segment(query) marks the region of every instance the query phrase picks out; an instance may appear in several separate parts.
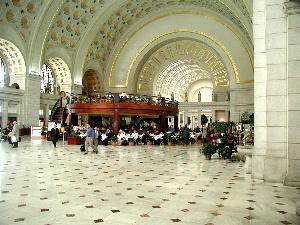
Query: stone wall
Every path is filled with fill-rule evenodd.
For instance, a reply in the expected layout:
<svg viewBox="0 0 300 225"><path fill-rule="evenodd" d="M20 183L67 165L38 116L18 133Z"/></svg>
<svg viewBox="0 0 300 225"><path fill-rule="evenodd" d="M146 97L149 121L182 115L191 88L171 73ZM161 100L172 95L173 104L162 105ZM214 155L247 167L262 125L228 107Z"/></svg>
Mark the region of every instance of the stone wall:
<svg viewBox="0 0 300 225"><path fill-rule="evenodd" d="M291 2L287 3L283 0L254 0L254 7L253 25L254 29L254 47L255 69L254 73L255 81L254 99L255 109L255 145L253 157L253 165L252 174L254 178L262 179L272 182L284 182L289 185L300 185L300 177L299 173L300 169L299 158L299 142L300 126L299 122L300 110L299 72L300 66L299 62L300 58L299 53L299 14L290 14L291 8L293 13L295 8L299 7L299 3Z"/></svg>

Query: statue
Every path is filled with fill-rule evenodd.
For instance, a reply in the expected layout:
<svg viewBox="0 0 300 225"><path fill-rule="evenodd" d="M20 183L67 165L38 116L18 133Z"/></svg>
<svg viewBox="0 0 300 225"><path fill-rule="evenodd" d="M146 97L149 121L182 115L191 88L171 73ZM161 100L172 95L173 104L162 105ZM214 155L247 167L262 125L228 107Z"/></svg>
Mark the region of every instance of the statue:
<svg viewBox="0 0 300 225"><path fill-rule="evenodd" d="M199 90L198 95L198 102L201 102L201 92Z"/></svg>
<svg viewBox="0 0 300 225"><path fill-rule="evenodd" d="M189 93L185 92L185 102L188 102L188 94Z"/></svg>
<svg viewBox="0 0 300 225"><path fill-rule="evenodd" d="M227 92L226 97L226 101L230 101L230 93Z"/></svg>
<svg viewBox="0 0 300 225"><path fill-rule="evenodd" d="M171 101L175 102L174 101L174 92L172 92L171 95Z"/></svg>

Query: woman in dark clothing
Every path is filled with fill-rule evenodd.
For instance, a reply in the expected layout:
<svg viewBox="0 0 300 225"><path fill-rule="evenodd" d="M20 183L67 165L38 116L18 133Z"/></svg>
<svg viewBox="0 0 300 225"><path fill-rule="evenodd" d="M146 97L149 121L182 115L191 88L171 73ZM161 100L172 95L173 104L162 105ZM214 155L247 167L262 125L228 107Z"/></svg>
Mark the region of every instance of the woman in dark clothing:
<svg viewBox="0 0 300 225"><path fill-rule="evenodd" d="M57 127L56 129L56 124L51 130L51 139L54 146L56 149L56 144L59 138L59 131Z"/></svg>

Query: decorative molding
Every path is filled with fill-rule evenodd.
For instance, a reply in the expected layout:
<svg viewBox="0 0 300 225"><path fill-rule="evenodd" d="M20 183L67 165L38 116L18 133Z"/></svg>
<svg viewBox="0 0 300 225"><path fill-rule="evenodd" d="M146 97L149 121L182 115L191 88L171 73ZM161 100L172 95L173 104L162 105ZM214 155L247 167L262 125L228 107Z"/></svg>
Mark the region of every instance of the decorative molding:
<svg viewBox="0 0 300 225"><path fill-rule="evenodd" d="M126 87L127 87L130 73L131 73L132 68L135 63L137 59L144 50L147 47L152 43L158 39L162 37L167 36L171 34L180 32L184 33L188 33L195 34L208 39L220 47L227 56L229 60L234 71L235 76L235 80L237 84L244 83L251 83L254 81L252 80L240 80L239 75L238 69L234 59L228 49L218 40L209 34L197 30L181 29L177 29L179 30L175 30L159 34L159 35L153 38L145 44L138 50L136 54L132 59L128 69L127 72L125 84L113 84L112 79L112 69L109 78L109 85L111 88Z"/></svg>
<svg viewBox="0 0 300 225"><path fill-rule="evenodd" d="M111 81L113 72L114 72L116 62L125 46L134 35L143 28L149 24L153 22L162 18L174 15L188 14L193 15L197 15L205 17L213 20L220 24L233 33L236 38L240 41L248 55L252 68L254 68L253 54L246 43L242 40L239 34L230 25L219 18L213 15L204 12L185 10L182 10L178 11L174 11L161 14L144 23L136 28L130 34L122 43L120 47L116 51L114 59L112 60L112 64L109 71L109 86L113 88L120 88L127 87L128 78L128 74L127 77L125 86L124 84L113 85ZM239 83L252 83L247 80L246 81L242 81Z"/></svg>

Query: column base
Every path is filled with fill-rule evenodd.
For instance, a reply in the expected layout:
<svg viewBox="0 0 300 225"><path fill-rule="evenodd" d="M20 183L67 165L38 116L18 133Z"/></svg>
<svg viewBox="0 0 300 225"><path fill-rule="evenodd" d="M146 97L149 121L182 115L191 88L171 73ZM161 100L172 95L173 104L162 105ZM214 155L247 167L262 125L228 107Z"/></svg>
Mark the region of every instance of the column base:
<svg viewBox="0 0 300 225"><path fill-rule="evenodd" d="M252 178L255 179L263 180L264 178L265 155L255 155L253 152L252 159Z"/></svg>
<svg viewBox="0 0 300 225"><path fill-rule="evenodd" d="M284 185L291 186L293 186L300 187L300 173L299 175L300 167L300 160L298 159L290 159L288 162L288 171L286 176L284 180Z"/></svg>

